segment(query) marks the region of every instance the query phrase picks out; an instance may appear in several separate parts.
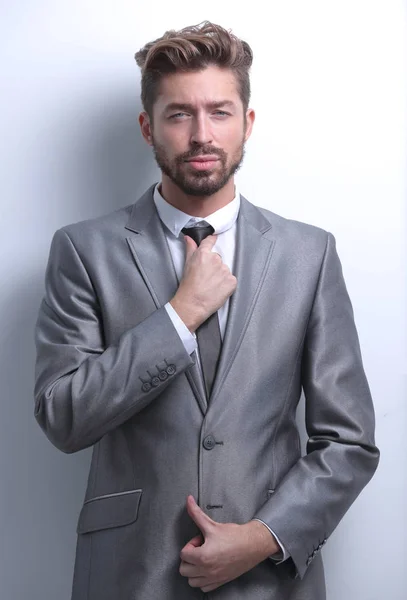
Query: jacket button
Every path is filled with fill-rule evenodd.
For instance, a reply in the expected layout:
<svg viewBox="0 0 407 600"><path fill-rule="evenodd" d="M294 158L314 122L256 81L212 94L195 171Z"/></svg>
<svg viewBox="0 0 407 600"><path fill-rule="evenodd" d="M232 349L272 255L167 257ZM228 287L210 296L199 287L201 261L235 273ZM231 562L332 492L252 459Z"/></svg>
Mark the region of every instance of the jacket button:
<svg viewBox="0 0 407 600"><path fill-rule="evenodd" d="M160 378L156 376L154 376L151 381L152 386L156 387L157 386L160 384Z"/></svg>
<svg viewBox="0 0 407 600"><path fill-rule="evenodd" d="M174 364L170 364L166 369L166 371L169 375L173 375L176 371L176 368Z"/></svg>
<svg viewBox="0 0 407 600"><path fill-rule="evenodd" d="M144 382L146 383L143 383L142 387L142 391L147 392L150 390L152 386L151 385L149 382Z"/></svg>
<svg viewBox="0 0 407 600"><path fill-rule="evenodd" d="M203 441L203 447L208 450L212 450L214 448L216 441L215 443L215 438L211 435L207 435Z"/></svg>
<svg viewBox="0 0 407 600"><path fill-rule="evenodd" d="M166 371L164 370L162 371L160 371L158 377L159 375L160 380L163 381L167 378L168 378L168 375Z"/></svg>

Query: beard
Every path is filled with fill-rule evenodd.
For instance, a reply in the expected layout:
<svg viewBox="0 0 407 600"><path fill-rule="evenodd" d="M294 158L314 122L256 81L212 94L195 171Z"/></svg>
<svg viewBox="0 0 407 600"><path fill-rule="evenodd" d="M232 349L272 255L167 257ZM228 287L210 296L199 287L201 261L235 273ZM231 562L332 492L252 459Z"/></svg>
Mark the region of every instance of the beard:
<svg viewBox="0 0 407 600"><path fill-rule="evenodd" d="M194 149L170 159L164 146L157 143L152 136L154 154L156 162L163 173L186 194L193 196L203 197L213 195L223 188L234 174L239 170L243 162L245 151L244 137L239 146L233 155L229 165L228 164L228 156L223 149L205 145L207 146L194 147ZM215 155L219 160L215 167L207 170L193 170L186 161L201 155Z"/></svg>

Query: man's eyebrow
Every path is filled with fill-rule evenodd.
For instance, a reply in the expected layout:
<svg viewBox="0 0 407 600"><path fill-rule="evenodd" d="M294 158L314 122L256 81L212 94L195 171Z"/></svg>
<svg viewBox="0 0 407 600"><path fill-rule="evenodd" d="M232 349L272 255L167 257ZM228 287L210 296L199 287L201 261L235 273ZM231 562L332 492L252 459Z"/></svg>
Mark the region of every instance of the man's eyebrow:
<svg viewBox="0 0 407 600"><path fill-rule="evenodd" d="M192 104L186 103L180 103L174 102L169 104L165 108L165 112L176 110L183 110L191 112L195 110L195 108ZM235 108L235 103L229 100L225 100L223 101L215 101L206 103L206 108L214 109L224 107L228 107Z"/></svg>

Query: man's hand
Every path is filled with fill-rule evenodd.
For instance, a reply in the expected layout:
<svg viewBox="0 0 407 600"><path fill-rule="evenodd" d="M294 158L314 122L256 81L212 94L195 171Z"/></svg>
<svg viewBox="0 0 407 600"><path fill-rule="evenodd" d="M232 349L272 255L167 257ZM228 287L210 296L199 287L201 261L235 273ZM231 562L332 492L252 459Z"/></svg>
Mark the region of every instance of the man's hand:
<svg viewBox="0 0 407 600"><path fill-rule="evenodd" d="M237 280L220 256L212 250L217 238L217 235L210 235L203 239L198 248L194 240L189 236L185 235L186 252L184 272L175 296L169 302L192 333L212 314L218 310L234 292L237 286Z"/></svg>
<svg viewBox="0 0 407 600"><path fill-rule="evenodd" d="M251 521L243 525L232 523L218 523L205 514L196 503L192 495L187 497L187 512L203 533L191 539L180 552L181 561L179 573L187 578L191 587L200 587L203 592L209 592L241 575L252 568L272 554L281 549L274 537L264 525L257 521Z"/></svg>

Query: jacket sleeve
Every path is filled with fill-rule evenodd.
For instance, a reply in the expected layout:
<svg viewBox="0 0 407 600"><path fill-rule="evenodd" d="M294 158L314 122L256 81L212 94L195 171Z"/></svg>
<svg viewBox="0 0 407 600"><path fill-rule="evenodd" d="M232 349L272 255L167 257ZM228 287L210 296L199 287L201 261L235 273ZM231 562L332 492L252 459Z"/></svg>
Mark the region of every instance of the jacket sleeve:
<svg viewBox="0 0 407 600"><path fill-rule="evenodd" d="M70 238L64 229L60 229L53 235L45 277L45 292L39 311L34 334L37 353L34 391L35 403L34 416L52 443L63 452L72 453L92 445L108 432L120 425L148 405L181 373L194 363L184 346L173 323L164 307L157 309L144 320L121 335L116 344L105 347L102 317L94 287Z"/></svg>
<svg viewBox="0 0 407 600"><path fill-rule="evenodd" d="M371 395L364 370L352 306L346 288L334 236L329 232L312 308L304 340L302 359L302 382L306 403L307 453L296 462L279 484L273 495L253 516L269 524L276 532L294 561L298 577L303 578L307 568L355 499L374 474L379 461L379 452L374 439L375 418Z"/></svg>

